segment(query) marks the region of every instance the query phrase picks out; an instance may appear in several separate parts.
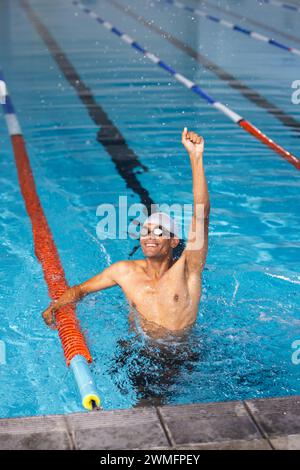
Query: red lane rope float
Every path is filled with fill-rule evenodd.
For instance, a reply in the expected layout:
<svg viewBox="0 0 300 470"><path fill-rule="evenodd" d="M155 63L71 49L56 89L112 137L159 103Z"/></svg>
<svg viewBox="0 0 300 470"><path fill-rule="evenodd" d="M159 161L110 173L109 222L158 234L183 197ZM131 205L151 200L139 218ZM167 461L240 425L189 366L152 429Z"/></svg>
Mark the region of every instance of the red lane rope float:
<svg viewBox="0 0 300 470"><path fill-rule="evenodd" d="M24 200L27 212L31 220L34 243L35 253L42 266L50 297L55 300L61 296L69 287L66 280L64 272L54 240L37 193L35 183L25 145L22 135L11 135L11 139L17 168L20 187ZM75 313L75 309L73 305L68 305L58 310L56 317L58 328L58 332L62 345L67 365L69 366L70 362L75 355L83 355L88 362L92 362L92 358L82 333Z"/></svg>
<svg viewBox="0 0 300 470"><path fill-rule="evenodd" d="M21 130L11 99L8 94L3 74L0 69L0 102L3 106L6 121L13 148L21 192L24 199L26 209L31 221L36 256L41 263L50 296L55 299L65 292L68 286L56 247L45 215L38 196L33 175ZM76 317L74 306L70 305L60 308L56 315L58 330L67 364L71 368L81 396L83 407L88 410L99 409L101 401L88 366L92 359Z"/></svg>
<svg viewBox="0 0 300 470"><path fill-rule="evenodd" d="M238 125L254 136L262 142L267 145L274 150L283 157L290 163L300 171L300 160L291 153L286 150L275 142L269 138L264 134L257 128L248 121L244 119L237 121Z"/></svg>
<svg viewBox="0 0 300 470"><path fill-rule="evenodd" d="M0 96L4 111L6 122L11 139L13 149L17 168L19 182L21 191L27 212L31 221L35 254L42 266L50 297L54 300L58 299L69 287L66 278L52 234L38 196L34 179L21 130L14 108L11 98L8 93L2 71L0 69L0 81L6 86L1 88L5 90ZM57 328L68 367L74 356L79 355L83 356L88 362L92 362L92 358L82 333L75 313L75 309L73 305L67 305L61 308L56 314Z"/></svg>
<svg viewBox="0 0 300 470"><path fill-rule="evenodd" d="M59 298L69 287L66 280L64 271L45 215L37 193L35 183L25 145L22 135L12 135L11 139L17 167L20 186L27 212L31 221L35 253L42 266L50 297L55 300ZM67 305L56 312L56 319L58 328L58 332L62 345L68 367L72 359L76 354L80 354L85 357L88 362L92 362L92 358L82 333L75 313L75 309L73 305Z"/></svg>

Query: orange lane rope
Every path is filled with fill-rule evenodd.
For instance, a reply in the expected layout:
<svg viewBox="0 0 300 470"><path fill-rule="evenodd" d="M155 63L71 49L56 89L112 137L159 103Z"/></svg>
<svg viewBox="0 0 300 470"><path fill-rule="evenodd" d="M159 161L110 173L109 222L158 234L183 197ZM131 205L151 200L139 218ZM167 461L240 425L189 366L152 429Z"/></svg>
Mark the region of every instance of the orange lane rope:
<svg viewBox="0 0 300 470"><path fill-rule="evenodd" d="M42 266L50 297L55 300L61 296L66 290L68 286L65 275L53 237L38 196L35 183L26 149L24 140L22 135L12 135L11 137L16 163L21 191L24 199L27 212L31 220L34 241L35 253ZM79 354L85 357L88 362L92 362L92 358L79 325L73 305L69 305L62 308L57 312L56 317L58 328L58 332L62 345L67 365L69 366L70 362L74 356Z"/></svg>

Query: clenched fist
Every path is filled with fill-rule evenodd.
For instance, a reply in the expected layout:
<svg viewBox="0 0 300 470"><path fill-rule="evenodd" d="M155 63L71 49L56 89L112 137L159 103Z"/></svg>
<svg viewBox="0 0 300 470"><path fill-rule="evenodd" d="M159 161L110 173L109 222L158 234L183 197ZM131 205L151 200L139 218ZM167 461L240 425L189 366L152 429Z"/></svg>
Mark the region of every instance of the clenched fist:
<svg viewBox="0 0 300 470"><path fill-rule="evenodd" d="M190 131L185 127L182 133L182 143L191 157L197 158L202 156L204 149L204 139L195 132Z"/></svg>

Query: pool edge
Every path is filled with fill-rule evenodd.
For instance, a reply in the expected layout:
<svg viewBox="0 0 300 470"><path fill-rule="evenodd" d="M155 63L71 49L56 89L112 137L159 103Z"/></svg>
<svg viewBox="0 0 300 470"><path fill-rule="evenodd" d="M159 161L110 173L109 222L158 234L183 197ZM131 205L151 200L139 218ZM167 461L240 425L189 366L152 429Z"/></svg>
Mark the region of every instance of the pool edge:
<svg viewBox="0 0 300 470"><path fill-rule="evenodd" d="M203 449L255 449L259 450L286 449L293 450L300 449L300 395L293 396L237 401L201 403L183 405L138 407L130 409L113 410L87 413L77 413L66 415L48 415L20 418L0 418L0 450L52 450L56 449L69 450L76 449L80 450L145 449L150 450Z"/></svg>

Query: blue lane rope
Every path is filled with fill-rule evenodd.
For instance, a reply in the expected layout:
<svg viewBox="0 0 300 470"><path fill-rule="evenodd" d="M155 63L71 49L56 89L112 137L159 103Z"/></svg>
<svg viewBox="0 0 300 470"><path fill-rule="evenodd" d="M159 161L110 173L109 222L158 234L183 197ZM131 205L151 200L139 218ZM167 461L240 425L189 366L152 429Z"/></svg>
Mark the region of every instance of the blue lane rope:
<svg viewBox="0 0 300 470"><path fill-rule="evenodd" d="M161 68L165 70L179 82L199 96L226 116L240 127L260 141L281 155L298 169L300 169L300 161L297 157L264 134L249 121L224 104L216 100L209 95L197 84L192 81L182 74L179 73L154 54L148 51L143 47L129 35L121 31L109 22L104 20L95 12L77 0L72 0L72 3L79 8L90 17L95 20L108 30L110 31L123 41L135 49Z"/></svg>
<svg viewBox="0 0 300 470"><path fill-rule="evenodd" d="M300 49L288 46L272 38L266 36L262 34L255 31L250 30L237 24L232 23L222 18L211 15L202 10L198 8L194 8L186 5L178 0L161 0L164 2L177 8L188 11L188 12L200 17L204 18L219 24L227 28L252 38L266 43L296 55L300 57Z"/></svg>
<svg viewBox="0 0 300 470"><path fill-rule="evenodd" d="M276 0L259 0L257 1L261 1L267 4L273 5L279 7L295 12L300 12L300 7L299 7L295 5L286 3Z"/></svg>

